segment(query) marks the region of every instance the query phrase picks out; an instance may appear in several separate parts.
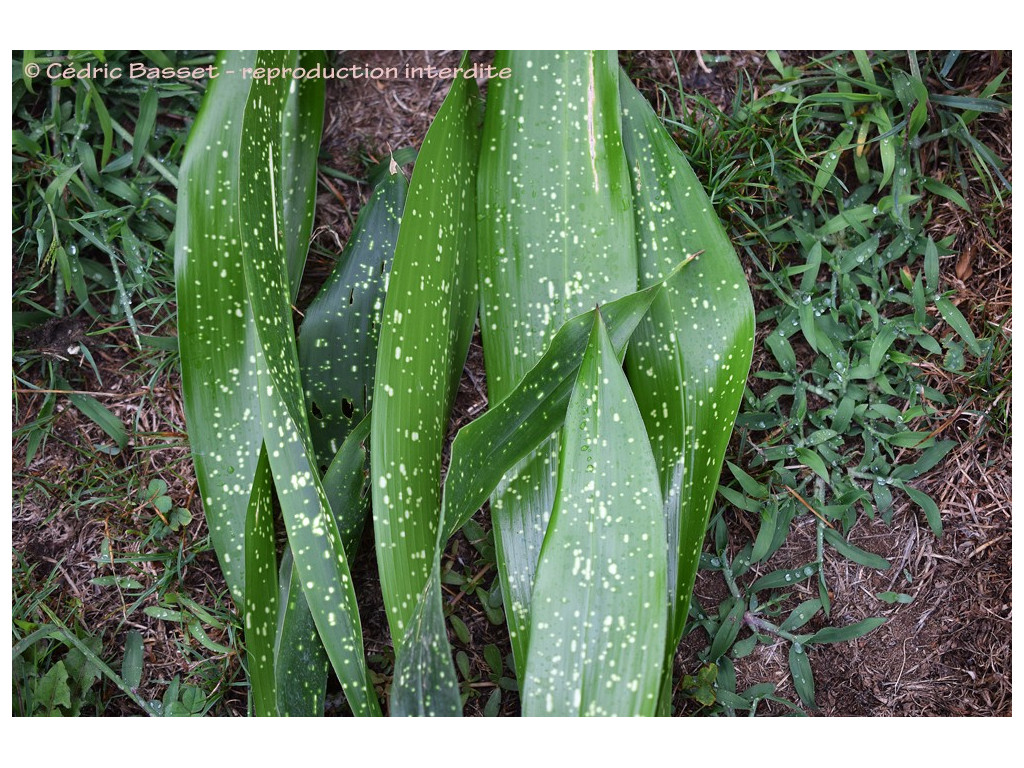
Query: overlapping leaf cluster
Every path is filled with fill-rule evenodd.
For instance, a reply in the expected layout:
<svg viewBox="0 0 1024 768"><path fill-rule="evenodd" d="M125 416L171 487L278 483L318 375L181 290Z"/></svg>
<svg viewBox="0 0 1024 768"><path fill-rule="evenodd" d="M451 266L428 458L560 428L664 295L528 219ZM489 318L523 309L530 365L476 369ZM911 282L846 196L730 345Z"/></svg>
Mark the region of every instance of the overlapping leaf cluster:
<svg viewBox="0 0 1024 768"><path fill-rule="evenodd" d="M328 658L355 714L379 712L363 657L361 630L348 565L362 518L365 441L369 434L369 481L378 568L396 656L391 714L459 714L461 703L441 605L440 556L448 539L490 495L500 576L526 714L653 714L667 711L673 652L682 633L708 513L751 356L754 311L741 267L698 180L648 104L620 72L612 52L499 53L513 77L491 83L484 119L473 81L456 79L424 140L404 202L400 173L383 183L341 262L294 341L291 310L310 226L312 172L323 94L257 82L213 86L192 134L183 180L184 223L179 231L178 284L188 415L206 512L232 592L244 607L254 712L308 714L321 707ZM442 449L478 306L492 409L456 437L442 490ZM274 542L275 493L289 544L279 559ZM260 52L256 64L282 64L293 54Z"/></svg>

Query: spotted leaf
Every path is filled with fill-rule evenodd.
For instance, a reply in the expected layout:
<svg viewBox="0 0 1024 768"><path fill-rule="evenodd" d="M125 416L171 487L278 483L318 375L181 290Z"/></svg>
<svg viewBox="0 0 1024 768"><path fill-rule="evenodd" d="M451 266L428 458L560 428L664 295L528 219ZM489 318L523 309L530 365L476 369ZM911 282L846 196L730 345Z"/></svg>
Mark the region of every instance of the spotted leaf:
<svg viewBox="0 0 1024 768"><path fill-rule="evenodd" d="M626 359L627 372L648 432L659 473L667 527L670 630L667 652L672 655L682 636L708 517L748 372L753 349L754 309L745 275L734 250L702 186L684 156L649 104L623 74L621 78L623 135L633 186L633 205L641 286L663 280L681 260L695 257L689 267L670 278L636 333Z"/></svg>
<svg viewBox="0 0 1024 768"><path fill-rule="evenodd" d="M607 51L498 52L494 67L510 69L511 78L490 81L479 174L481 327L490 402L498 402L513 390L543 354L556 330L573 316L636 290L637 279L628 173L620 135L618 79L615 53ZM491 501L500 576L517 668L522 670L528 639L530 594L537 560L554 497L557 440L541 446L502 482Z"/></svg>
<svg viewBox="0 0 1024 768"><path fill-rule="evenodd" d="M569 403L561 435L556 500L541 552L533 593L529 649L523 683L523 714L559 716L655 715L665 659L667 608L667 552L658 473L642 419L599 313Z"/></svg>
<svg viewBox="0 0 1024 768"><path fill-rule="evenodd" d="M476 208L474 195L479 141L479 104L474 80L455 79L424 139L410 184L386 294L376 362L371 421L371 473L373 518L378 570L392 638L399 651L417 601L428 582L440 518L440 484L442 447L476 316L475 249Z"/></svg>

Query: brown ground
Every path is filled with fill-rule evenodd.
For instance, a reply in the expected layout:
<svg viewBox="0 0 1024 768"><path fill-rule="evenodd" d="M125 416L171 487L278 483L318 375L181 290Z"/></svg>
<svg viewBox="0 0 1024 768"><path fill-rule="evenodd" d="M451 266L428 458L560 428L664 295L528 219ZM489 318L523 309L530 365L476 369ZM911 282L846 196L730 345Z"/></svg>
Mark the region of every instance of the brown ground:
<svg viewBox="0 0 1024 768"><path fill-rule="evenodd" d="M1011 476L1009 391L985 413L978 412L968 383L927 367L931 385L962 403L943 422L943 436L960 442L943 463L916 484L940 502L946 535L936 540L916 508L903 501L889 526L862 518L851 539L856 545L887 557L894 567L881 573L839 559L825 564L833 600L832 625L843 625L870 616L886 616L887 624L854 643L817 647L811 652L820 714L834 716L1011 715ZM172 675L204 674L227 695L215 714L245 714L245 691L234 687L244 680L237 658L215 657L185 640L179 626L150 618L138 611L125 620L125 603L116 590L89 585L90 578L111 573L111 566L96 562L105 538L117 557L137 552L152 516L136 499L139 488L158 476L166 480L175 503L189 507L196 518L184 534L184 551L206 535L186 445L178 373L124 365L137 355L129 335L119 330L92 347L103 377L102 386L85 367L71 378L79 388L103 391L103 400L134 432L133 448L114 458L89 448L110 441L64 400L46 451L25 470L23 446L14 451L13 559L34 567L14 596L39 587L56 565L56 593L91 633L103 635L106 648L119 647L128 628L139 629L147 642L143 694L157 698ZM366 158L381 159L390 149L419 144L446 91L443 81L329 81L324 147L336 169L362 177ZM943 281L959 291L959 305L977 329L989 322L1010 330L1010 205L1007 199L990 232L952 205L940 207L931 224L938 234L955 233L963 258L943 263ZM326 276L337 251L367 193L366 187L323 177L306 295ZM131 573L152 583L170 573L194 600L223 613L229 602L213 554L205 553L182 562L115 565L114 574ZM466 712L480 712L493 687L483 662L483 647L490 642L509 654L504 628L490 624L476 599L450 590L449 599L473 636L469 645L452 638L455 650L464 650L478 679ZM368 649L383 684L387 681L389 647L371 548L365 541L354 567ZM692 52L677 52L683 86L724 105L731 96L736 69L745 68L754 80L765 61L753 52L732 53L730 62L705 73ZM740 689L761 682L777 682L779 695L796 700L789 678L785 644L759 647L736 665ZM456 65L457 52L348 52L346 62L397 66ZM480 350L474 345L456 408L456 424L466 423L485 406ZM814 544L813 527L799 517L792 536L765 569L809 561ZM489 586L494 577L461 535L450 547L445 564ZM676 81L671 59L661 51L632 54L639 71ZM1010 162L1010 118L985 120L986 142ZM700 631L685 640L677 659L677 672L696 673L695 653L708 642ZM702 573L694 593L703 605L712 606L725 596L720 578ZM35 419L43 398L20 393L14 417L15 427ZM888 606L873 596L888 589L913 595L912 604ZM98 472L120 491L105 499L90 496ZM117 698L106 713L138 714L133 705ZM516 695L505 694L501 714L517 714ZM736 540L745 534L744 520L729 518ZM70 328L47 330L57 340L80 332ZM213 640L226 643L228 630L209 632ZM1010 378L1009 358L995 376ZM473 52L473 61L490 61L485 52ZM974 209L987 202L975 190ZM332 695L328 711L340 710ZM683 712L693 703L677 700Z"/></svg>

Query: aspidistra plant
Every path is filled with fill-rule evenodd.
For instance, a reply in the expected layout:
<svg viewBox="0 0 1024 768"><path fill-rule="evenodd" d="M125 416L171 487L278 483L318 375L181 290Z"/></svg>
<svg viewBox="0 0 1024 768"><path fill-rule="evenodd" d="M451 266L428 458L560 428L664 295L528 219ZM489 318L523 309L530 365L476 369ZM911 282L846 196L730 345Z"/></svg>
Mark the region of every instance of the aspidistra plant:
<svg viewBox="0 0 1024 768"><path fill-rule="evenodd" d="M379 706L366 671L358 613L345 551L315 458L292 328L291 305L308 242L323 105L323 82L308 95L282 81L277 84L226 77L213 82L191 135L181 175L176 262L176 280L186 413L205 508L213 540L234 597L244 614L255 714L311 714L323 705L322 665L314 651L296 663L276 664L275 648L304 648L321 641L355 714L379 714ZM273 537L271 483L279 499L291 550L280 578ZM223 64L283 65L295 59L296 53L223 54ZM305 692L305 697L277 696L278 677ZM318 632L313 636L302 612L307 612Z"/></svg>
<svg viewBox="0 0 1024 768"><path fill-rule="evenodd" d="M691 168L653 111L618 68L613 52L498 53L513 77L490 82L483 129L473 81L456 78L424 141L408 191L395 173L379 187L336 271L311 308L295 346L291 310L312 218L317 97L268 83L212 85L183 163L183 222L179 222L178 284L186 403L204 503L231 592L243 606L255 713L312 714L321 709L328 658L356 714L380 711L368 678L348 562L365 514L364 462L369 438L369 478L378 569L396 656L391 714L456 715L462 710L442 604L440 560L447 541L490 495L502 588L525 714L667 714L673 655L684 627L704 529L751 356L753 306L740 264ZM445 485L440 484L442 445L478 307L491 409L456 435ZM280 559L273 543L273 493L277 494L289 544ZM263 53L257 63L281 64L289 54Z"/></svg>

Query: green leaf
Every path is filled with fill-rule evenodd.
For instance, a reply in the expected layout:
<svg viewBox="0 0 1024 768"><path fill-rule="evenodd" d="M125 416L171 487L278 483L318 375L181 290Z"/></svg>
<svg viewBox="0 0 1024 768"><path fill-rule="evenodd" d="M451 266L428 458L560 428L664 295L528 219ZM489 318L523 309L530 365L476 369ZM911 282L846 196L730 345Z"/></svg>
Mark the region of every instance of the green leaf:
<svg viewBox="0 0 1024 768"><path fill-rule="evenodd" d="M802 603L792 611L785 621L780 625L780 629L791 632L801 628L821 609L822 605L821 601L817 599L812 599Z"/></svg>
<svg viewBox="0 0 1024 768"><path fill-rule="evenodd" d="M789 664L795 689L804 705L812 709L817 709L814 699L814 684L813 675L806 652L802 645L798 643L792 643L789 652Z"/></svg>
<svg viewBox="0 0 1024 768"><path fill-rule="evenodd" d="M768 488L763 484L757 481L743 470L731 462L726 462L730 471L739 483L745 493L756 499L765 499L769 496Z"/></svg>
<svg viewBox="0 0 1024 768"><path fill-rule="evenodd" d="M140 100L139 114L136 123L132 149L132 169L137 170L149 144L156 122L159 94L156 87L150 85L143 93Z"/></svg>
<svg viewBox="0 0 1024 768"><path fill-rule="evenodd" d="M977 357L981 357L982 353L976 337L963 315L955 305L948 299L944 297L937 297L934 304L949 325L968 345L972 353Z"/></svg>
<svg viewBox="0 0 1024 768"><path fill-rule="evenodd" d="M848 626L839 628L835 627L829 627L821 629L806 640L806 644L815 643L833 643L844 642L858 638L872 631L886 622L884 618L868 618Z"/></svg>
<svg viewBox="0 0 1024 768"><path fill-rule="evenodd" d="M232 649L215 642L209 637L198 620L193 620L188 623L189 630L193 637L205 648L216 654L228 654L232 653Z"/></svg>
<svg viewBox="0 0 1024 768"><path fill-rule="evenodd" d="M196 473L213 546L235 603L244 611L245 555L244 536L247 509L262 442L256 359L258 344L246 295L240 247L224 248L222 243L239 242L238 201L239 160L242 140L242 115L252 81L239 77L221 77L211 80L190 134L180 170L175 238L175 275L184 409ZM255 64L255 51L218 53L218 69L240 71ZM221 204L210 206L211 196Z"/></svg>
<svg viewBox="0 0 1024 768"><path fill-rule="evenodd" d="M396 165L393 171L384 175L359 215L352 234L332 273L306 311L298 339L299 358L311 417L310 423L319 462L326 463L335 455L351 429L369 412L374 383L377 345L385 293L409 182Z"/></svg>
<svg viewBox="0 0 1024 768"><path fill-rule="evenodd" d="M475 273L476 209L474 195L478 149L478 97L474 82L459 77L453 83L424 140L411 181L385 300L378 349L371 420L371 461L372 505L378 568L387 616L396 652L400 649L419 599L431 577L432 557L439 533L441 450L476 316Z"/></svg>
<svg viewBox="0 0 1024 768"><path fill-rule="evenodd" d="M353 427L331 463L323 479L323 487L336 521L345 551L351 560L354 555L364 528L369 501L368 484L368 455L367 446L372 420L368 415Z"/></svg>
<svg viewBox="0 0 1024 768"><path fill-rule="evenodd" d="M804 466L808 467L827 483L832 483L825 462L818 453L807 448L800 447L796 449L796 456Z"/></svg>
<svg viewBox="0 0 1024 768"><path fill-rule="evenodd" d="M128 435L123 422L98 400L92 396L78 393L68 394L68 399L78 410L101 428L116 444L120 450L124 450L128 443ZM57 384L60 389L71 390L70 385L62 379L58 378Z"/></svg>
<svg viewBox="0 0 1024 768"><path fill-rule="evenodd" d="M595 310L573 317L559 329L542 358L527 374L513 392L478 418L460 430L452 445L450 465L444 490L445 541L464 525L500 482L503 475L562 427L569 398L593 328ZM664 285L660 283L604 305L600 310L614 347L621 360L629 340Z"/></svg>
<svg viewBox="0 0 1024 768"><path fill-rule="evenodd" d="M87 94L87 100L95 109L103 136L103 140L100 164L101 168L107 166L113 148L113 131L112 120L99 92L91 80L85 79L80 81Z"/></svg>
<svg viewBox="0 0 1024 768"><path fill-rule="evenodd" d="M936 179L927 178L922 182L925 189L932 193L949 200L969 213L971 212L970 206L960 193L954 189Z"/></svg>
<svg viewBox="0 0 1024 768"><path fill-rule="evenodd" d="M891 476L895 480L913 480L936 466L949 452L957 443L951 440L941 440L925 449L913 464L902 464L893 470Z"/></svg>
<svg viewBox="0 0 1024 768"><path fill-rule="evenodd" d="M244 541L247 569L245 585L245 632L252 710L256 716L272 717L278 715L276 683L274 669L274 622L278 613L277 564L271 472L265 445L260 451L247 512Z"/></svg>
<svg viewBox="0 0 1024 768"><path fill-rule="evenodd" d="M141 635L138 631L132 630L126 634L124 655L122 665L121 676L125 685L133 691L140 686L143 666L143 644Z"/></svg>
<svg viewBox="0 0 1024 768"><path fill-rule="evenodd" d="M509 69L512 77L489 82L479 175L479 267L482 335L489 401L496 404L507 396L541 357L558 327L575 315L636 290L637 280L630 202L630 182L621 140L619 89L616 55L607 51L498 51L493 66ZM490 502L499 572L517 669L522 671L528 643L530 597L537 561L554 498L557 439L551 440L520 465L501 483Z"/></svg>
<svg viewBox="0 0 1024 768"><path fill-rule="evenodd" d="M529 647L523 685L523 715L652 715L656 712L665 654L667 591L666 541L657 471L642 419L599 313L570 399L561 438L556 500L539 559L533 593ZM617 685L606 686L608 669L614 666ZM625 445L629 453L628 461L619 453Z"/></svg>
<svg viewBox="0 0 1024 768"><path fill-rule="evenodd" d="M936 537L941 537L943 529L940 510L935 501L927 494L904 483L899 483L899 487L909 496L911 500L923 510L930 527Z"/></svg>
<svg viewBox="0 0 1024 768"><path fill-rule="evenodd" d="M901 604L908 604L912 603L914 598L910 595L903 593L898 593L890 591L880 593L876 594L876 598L883 602L890 604L900 603Z"/></svg>
<svg viewBox="0 0 1024 768"><path fill-rule="evenodd" d="M893 322L884 322L872 341L869 353L869 366L872 376L878 373L880 370L886 354L899 334L899 326Z"/></svg>
<svg viewBox="0 0 1024 768"><path fill-rule="evenodd" d="M779 509L777 504L764 504L760 514L761 523L750 554L750 563L758 563L770 554L778 525Z"/></svg>
<svg viewBox="0 0 1024 768"><path fill-rule="evenodd" d="M757 579L748 589L748 594L762 590L794 586L798 583L818 573L818 563L810 563L802 567L794 569L782 569L771 572Z"/></svg>
<svg viewBox="0 0 1024 768"><path fill-rule="evenodd" d="M280 171L276 188L280 207L285 258L287 262L291 301L296 298L308 250L310 233L314 222L317 185L316 175L325 107L326 79L317 77L291 81L294 87L289 87L281 116L279 165ZM308 72L328 64L324 51L311 50L293 53L287 64L300 67Z"/></svg>
<svg viewBox="0 0 1024 768"><path fill-rule="evenodd" d="M500 677L502 673L504 665L500 649L495 644L487 644L484 649L484 654L485 660L492 673Z"/></svg>
<svg viewBox="0 0 1024 768"><path fill-rule="evenodd" d="M144 614L163 621L182 622L185 620L184 614L180 611L160 606L148 606L143 609Z"/></svg>
<svg viewBox="0 0 1024 768"><path fill-rule="evenodd" d="M647 318L638 330L627 356L627 371L654 450L664 502L669 552L669 580L670 632L666 651L671 657L682 636L707 521L748 372L753 348L754 324L753 300L740 262L704 190L682 152L641 94L620 74L623 109L623 139L632 181L640 281L642 287L668 277L666 289L657 297ZM677 263L696 254L694 262L674 276L668 276Z"/></svg>
<svg viewBox="0 0 1024 768"><path fill-rule="evenodd" d="M263 433L272 474L295 563L300 573L313 619L353 712L358 715L379 715L379 705L369 681L363 653L362 632L347 557L315 463L293 334L288 272L279 199L278 160L281 154L281 118L287 82L254 81L244 112L239 181L239 224L246 289L258 339L256 359ZM289 54L260 52L256 66L284 66Z"/></svg>
<svg viewBox="0 0 1024 768"><path fill-rule="evenodd" d="M56 628L52 627L45 627L39 631L46 631L49 635L82 654L89 663L98 670L142 709L148 715L157 714L147 701L138 695L135 688L131 687L104 662L91 646L93 641L80 639L64 625L62 621L43 603L40 607ZM129 662L127 671L133 675L137 666L141 677L142 636L133 630L127 634L125 660L128 660L128 646L132 648L131 654L133 658ZM13 649L15 659L22 650L17 646Z"/></svg>
<svg viewBox="0 0 1024 768"><path fill-rule="evenodd" d="M917 136L927 119L928 90L918 77L913 77L902 71L896 69L891 77L897 98L901 101L908 116L907 137L911 140Z"/></svg>
<svg viewBox="0 0 1024 768"><path fill-rule="evenodd" d="M323 716L324 712L328 671L328 659L303 593L299 574L295 566L290 547L286 547L281 561L276 634L273 651L277 693L276 711L282 716L299 717Z"/></svg>
<svg viewBox="0 0 1024 768"><path fill-rule="evenodd" d="M831 528L826 527L824 531L824 539L842 555L853 562L875 569L884 570L890 567L889 561L878 555L859 548L845 540L839 532Z"/></svg>
<svg viewBox="0 0 1024 768"><path fill-rule="evenodd" d="M42 709L41 714L47 716L59 716L63 715L57 707L71 708L71 693L68 683L68 674L63 661L58 661L37 681L33 692L34 706Z"/></svg>
<svg viewBox="0 0 1024 768"><path fill-rule="evenodd" d="M851 122L836 137L825 154L818 168L811 197L811 206L816 203L821 193L832 179L844 151L853 139L855 127Z"/></svg>
<svg viewBox="0 0 1024 768"><path fill-rule="evenodd" d="M104 576L91 579L89 583L94 585L103 587L116 586L121 589L134 590L140 590L144 588L144 585L136 579L130 577Z"/></svg>
<svg viewBox="0 0 1024 768"><path fill-rule="evenodd" d="M391 714L443 715L459 713L461 707L441 601L440 561L445 542L463 526L492 492L506 473L562 426L570 394L596 318L596 309L570 320L557 332L544 356L512 393L477 419L461 429L452 444L451 461L444 489L441 529L435 545L431 578L418 603L412 624L396 655ZM601 311L620 359L624 355L626 343L662 285L656 285L605 305ZM499 585L492 588L492 595L502 596Z"/></svg>
<svg viewBox="0 0 1024 768"><path fill-rule="evenodd" d="M715 661L728 652L736 638L742 625L742 620L745 609L745 602L738 598L731 598L730 607L726 615L722 616L720 625L713 639L708 656L709 660Z"/></svg>

